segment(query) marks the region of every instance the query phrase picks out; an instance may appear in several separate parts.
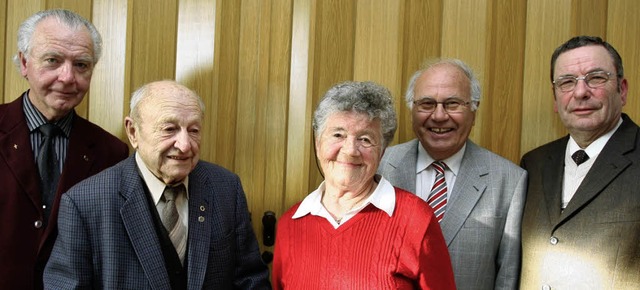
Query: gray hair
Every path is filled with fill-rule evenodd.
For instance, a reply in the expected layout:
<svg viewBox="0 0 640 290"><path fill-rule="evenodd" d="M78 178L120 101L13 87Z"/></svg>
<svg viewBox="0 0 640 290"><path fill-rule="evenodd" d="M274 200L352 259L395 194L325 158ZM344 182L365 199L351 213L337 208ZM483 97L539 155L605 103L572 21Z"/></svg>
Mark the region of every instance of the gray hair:
<svg viewBox="0 0 640 290"><path fill-rule="evenodd" d="M199 95L196 92L177 82L172 80L164 80L162 81L151 82L142 86L132 93L130 101L130 117L137 122L141 121L140 120L140 114L138 106L143 99L152 94L152 87L156 92L167 88L167 87L158 89L155 85L162 83L174 83L172 89L181 90L187 91L197 99L200 110L204 114L205 110L205 106L203 101Z"/></svg>
<svg viewBox="0 0 640 290"><path fill-rule="evenodd" d="M396 114L393 105L390 91L384 87L373 82L355 82L349 81L335 85L327 91L316 109L313 118L313 129L317 139L325 128L328 117L337 112L353 112L367 114L371 120L378 119L381 121L381 129L384 141L383 148L392 142L397 126Z"/></svg>
<svg viewBox="0 0 640 290"><path fill-rule="evenodd" d="M424 72L438 65L451 65L456 67L466 75L470 82L471 110L473 111L477 110L481 97L481 90L480 83L473 71L469 66L459 59L447 58L437 59L429 61L422 66L422 68L415 72L410 79L408 87L405 94L405 101L409 109L412 109L414 98L414 91L417 80Z"/></svg>
<svg viewBox="0 0 640 290"><path fill-rule="evenodd" d="M50 17L57 19L60 23L70 28L76 28L84 26L89 31L93 44L93 64L95 65L98 61L101 55L102 49L102 39L98 31L94 25L81 16L69 10L57 9L39 11L26 19L20 26L17 33L17 46L18 52L14 55L13 60L17 67L20 68L20 61L19 54L20 52L27 57L31 49L31 43L37 24Z"/></svg>

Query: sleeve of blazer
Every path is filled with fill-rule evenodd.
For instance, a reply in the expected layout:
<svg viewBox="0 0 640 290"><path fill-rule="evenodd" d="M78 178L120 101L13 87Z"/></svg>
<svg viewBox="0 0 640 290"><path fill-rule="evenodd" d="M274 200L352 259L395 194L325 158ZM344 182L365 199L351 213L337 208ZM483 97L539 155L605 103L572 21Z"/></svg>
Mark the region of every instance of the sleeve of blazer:
<svg viewBox="0 0 640 290"><path fill-rule="evenodd" d="M251 220L248 209L246 197L239 178L236 183L236 236L238 248L236 254L237 267L235 273L235 280L234 284L237 289L272 289L268 278L269 274L268 269L262 260L259 250L256 237L252 227Z"/></svg>
<svg viewBox="0 0 640 290"><path fill-rule="evenodd" d="M521 260L521 225L526 195L526 188L528 175L526 171L523 171L518 180L513 193L506 220L503 234L497 258L497 267L498 271L496 276L495 289L517 289L519 284L519 280Z"/></svg>
<svg viewBox="0 0 640 290"><path fill-rule="evenodd" d="M49 260L45 274L45 289L91 289L91 282L93 270L92 268L90 239L87 234L84 224L76 207L71 199L67 195L63 195L60 204L58 223L59 233L56 242L56 247L52 255Z"/></svg>

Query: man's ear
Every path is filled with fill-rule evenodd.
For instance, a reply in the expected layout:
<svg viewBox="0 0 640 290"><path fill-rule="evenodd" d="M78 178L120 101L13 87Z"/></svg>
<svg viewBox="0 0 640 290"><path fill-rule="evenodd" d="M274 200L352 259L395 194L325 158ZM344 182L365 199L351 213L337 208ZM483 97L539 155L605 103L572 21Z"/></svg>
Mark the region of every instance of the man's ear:
<svg viewBox="0 0 640 290"><path fill-rule="evenodd" d="M27 61L26 56L23 52L19 52L18 55L19 62L20 66L20 71L21 75L25 78L27 78L27 69L26 65Z"/></svg>
<svg viewBox="0 0 640 290"><path fill-rule="evenodd" d="M127 116L124 121L125 130L130 143L133 148L133 149L137 149L137 142L138 144L136 126L134 121L131 117Z"/></svg>

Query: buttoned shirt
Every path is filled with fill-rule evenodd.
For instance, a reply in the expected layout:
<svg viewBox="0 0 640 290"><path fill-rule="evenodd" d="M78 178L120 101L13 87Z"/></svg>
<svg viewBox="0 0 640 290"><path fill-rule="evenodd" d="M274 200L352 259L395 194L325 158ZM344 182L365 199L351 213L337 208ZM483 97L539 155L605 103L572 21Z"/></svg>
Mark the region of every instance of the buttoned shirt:
<svg viewBox="0 0 640 290"><path fill-rule="evenodd" d="M422 146L419 142L418 144L418 154L416 166L416 194L425 201L428 200L431 189L435 180L436 172L431 164L436 160L431 157ZM451 199L452 194L452 190L455 184L456 178L459 172L462 160L466 147L466 142L460 150L445 160L437 160L443 162L448 166L445 170L445 180L447 185L448 191L447 190L448 199Z"/></svg>
<svg viewBox="0 0 640 290"><path fill-rule="evenodd" d="M161 200L165 187L169 186L156 177L148 168L137 152L136 151L135 156L136 163L151 194L152 199L160 216L161 216L165 205ZM188 177L182 182L185 186L186 194L182 195L176 197L175 204L180 216L182 222L187 229L187 234L188 232L188 182Z"/></svg>
<svg viewBox="0 0 640 290"><path fill-rule="evenodd" d="M564 209L575 194L576 191L591 168L599 154L612 136L622 123L622 119L620 119L614 128L594 141L585 148L580 148L573 137L570 136L568 143L566 147L564 162L564 166L563 187L561 208ZM573 160L571 156L580 149L583 149L590 158L578 166Z"/></svg>

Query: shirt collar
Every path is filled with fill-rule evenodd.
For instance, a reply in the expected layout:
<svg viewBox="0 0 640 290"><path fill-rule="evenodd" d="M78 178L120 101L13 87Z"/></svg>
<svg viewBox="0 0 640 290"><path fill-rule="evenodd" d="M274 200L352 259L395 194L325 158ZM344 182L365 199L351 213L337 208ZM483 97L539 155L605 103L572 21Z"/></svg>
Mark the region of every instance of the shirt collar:
<svg viewBox="0 0 640 290"><path fill-rule="evenodd" d="M136 151L135 156L135 161L150 192L154 203L156 205L158 204L162 196L164 190L167 185L155 176L148 168L142 159ZM188 177L182 182L185 186L186 190L186 195L187 201L189 195L188 190L189 186Z"/></svg>
<svg viewBox="0 0 640 290"><path fill-rule="evenodd" d="M358 208L361 209L370 204L387 213L391 217L393 214L395 207L395 202L396 200L394 187L383 177L377 174L374 178L379 179L377 187L368 199ZM321 211L325 209L321 202L323 193L325 189L325 182L323 181L318 188L309 194L302 202L292 217L294 219L302 217L308 214L319 216Z"/></svg>
<svg viewBox="0 0 640 290"><path fill-rule="evenodd" d="M466 149L466 142L460 150L448 158L444 160L439 160L444 162L449 170L457 177L459 171L463 156ZM427 169L435 160L428 154L419 141L418 142L418 155L416 167L416 174L417 174Z"/></svg>
<svg viewBox="0 0 640 290"><path fill-rule="evenodd" d="M37 130L40 126L46 124L47 121L43 114L32 104L28 96L28 91L23 94L23 111L25 115L28 127L30 132ZM61 119L52 123L58 126L63 132L65 137L69 138L72 125L72 121L75 115L75 110L71 110L71 112Z"/></svg>
<svg viewBox="0 0 640 290"><path fill-rule="evenodd" d="M622 118L620 118L617 124L614 128L598 138L586 147L584 150L586 152L590 159L595 159L603 149L604 147L615 132L619 128L622 123ZM581 149L572 136L570 136L568 143L568 156L570 157L572 154Z"/></svg>

